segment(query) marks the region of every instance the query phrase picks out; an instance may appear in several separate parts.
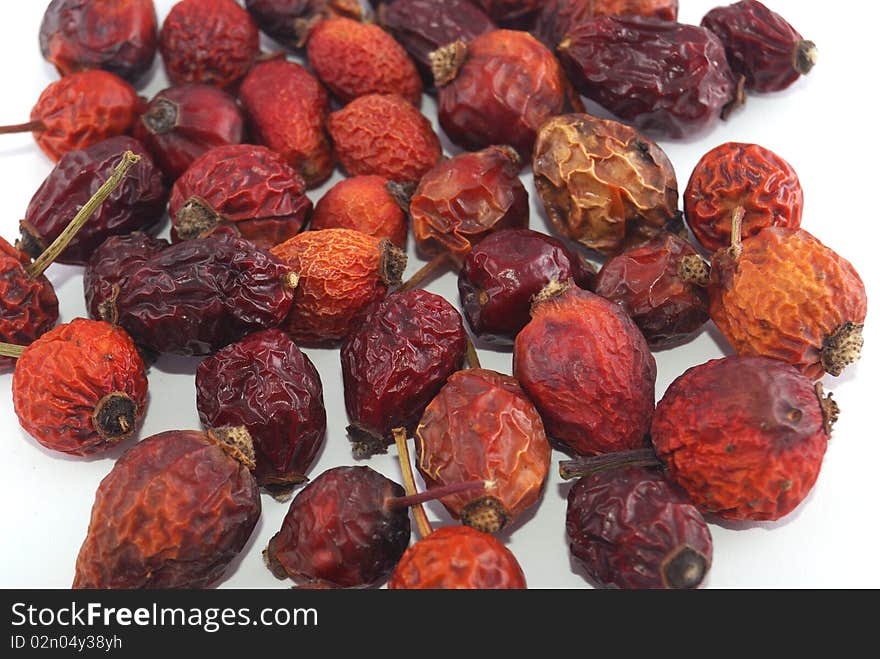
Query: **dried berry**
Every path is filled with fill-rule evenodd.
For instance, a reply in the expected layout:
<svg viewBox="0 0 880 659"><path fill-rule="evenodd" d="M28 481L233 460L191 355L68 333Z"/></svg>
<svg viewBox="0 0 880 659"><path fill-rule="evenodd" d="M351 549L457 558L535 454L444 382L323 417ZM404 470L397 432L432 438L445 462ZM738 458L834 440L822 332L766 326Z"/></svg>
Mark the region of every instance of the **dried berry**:
<svg viewBox="0 0 880 659"><path fill-rule="evenodd" d="M544 0L476 0L476 4L482 7L493 20L507 23L519 20L527 19L535 15L541 8Z"/></svg>
<svg viewBox="0 0 880 659"><path fill-rule="evenodd" d="M246 8L262 31L277 41L288 47L299 48L303 46L310 27L318 20L331 16L344 16L359 20L364 19L364 13L359 0L245 0Z"/></svg>
<svg viewBox="0 0 880 659"><path fill-rule="evenodd" d="M802 75L808 74L816 64L818 53L814 43L803 38L784 18L756 0L743 0L728 6L715 8L703 18L701 25L716 34L724 45L730 66L735 73L745 76L747 89L762 92L774 92L786 89Z"/></svg>
<svg viewBox="0 0 880 659"><path fill-rule="evenodd" d="M201 421L206 427L245 426L253 440L256 463L255 475L259 484L285 492L291 485L303 482L324 441L326 426L326 417L320 376L311 361L284 332L275 328L251 334L240 341L224 348L201 363L196 372L197 405Z"/></svg>
<svg viewBox="0 0 880 659"><path fill-rule="evenodd" d="M232 228L233 232L265 248L269 248L297 234L307 220L312 210L312 203L305 194L305 181L277 154L264 147L249 145L231 145L213 149L198 158L174 184L169 205L169 213L172 223L171 240L189 239L209 235L219 226Z"/></svg>
<svg viewBox="0 0 880 659"><path fill-rule="evenodd" d="M414 64L405 51L389 34L376 25L368 24L343 17L336 17L321 21L311 30L308 37L307 52L309 62L319 78L337 98L346 103L358 97L370 94L397 94L416 106L421 103L422 83Z"/></svg>
<svg viewBox="0 0 880 659"><path fill-rule="evenodd" d="M439 89L438 116L441 127L453 142L469 150L474 150L498 144L511 145L523 159L529 158L539 128L549 118L562 112L564 107L566 82L558 62L548 49L526 32L497 30L477 37L467 44L459 41L444 47L433 55L435 81Z"/></svg>
<svg viewBox="0 0 880 659"><path fill-rule="evenodd" d="M155 96L134 128L134 134L151 152L164 173L173 182L201 155L215 147L241 143L245 136L243 115L234 98L216 87L202 84L188 84L163 90Z"/></svg>
<svg viewBox="0 0 880 659"><path fill-rule="evenodd" d="M166 73L173 84L202 83L228 88L245 76L259 53L259 30L249 15L235 0L182 0L174 5L162 24L159 47Z"/></svg>
<svg viewBox="0 0 880 659"><path fill-rule="evenodd" d="M341 110L330 114L328 121L328 129L334 143L340 162L349 175L377 175L401 182L412 182L420 180L423 175L440 160L442 154L440 141L427 118L400 96L373 94L357 98Z"/></svg>
<svg viewBox="0 0 880 659"><path fill-rule="evenodd" d="M653 413L656 364L645 339L631 319L616 304L567 283L552 284L537 297L532 307L532 320L516 337L514 352L514 374L540 412L549 435L576 454L590 455L640 447L644 442Z"/></svg>
<svg viewBox="0 0 880 659"><path fill-rule="evenodd" d="M580 479L570 490L567 499L566 529L572 554L581 562L590 577L601 586L628 589L691 589L699 586L710 569L712 557L712 536L701 514L680 489L670 484L658 471L635 467L628 467L595 473Z"/></svg>
<svg viewBox="0 0 880 659"><path fill-rule="evenodd" d="M644 246L631 248L608 260L597 275L594 290L597 294L618 304L635 322L646 338L649 346L654 350L670 347L688 340L709 320L709 298L705 289L709 281L709 268L690 243L671 233L665 233Z"/></svg>
<svg viewBox="0 0 880 659"><path fill-rule="evenodd" d="M677 21L679 5L678 0L551 0L544 3L532 33L550 48L555 49L574 25L595 16L634 15L657 18L668 21Z"/></svg>
<svg viewBox="0 0 880 659"><path fill-rule="evenodd" d="M104 322L78 318L70 322L51 329L20 352L13 377L12 390L14 407L21 426L41 444L49 449L82 456L106 450L133 434L143 419L146 404L147 382L144 365L131 338L121 329Z"/></svg>
<svg viewBox="0 0 880 659"><path fill-rule="evenodd" d="M244 547L262 513L259 489L249 469L253 466L253 455L246 431L239 428L211 430L207 434L196 431L168 431L147 438L127 451L99 485L92 511L88 534L78 554L73 589L205 588L218 581L232 561Z"/></svg>
<svg viewBox="0 0 880 659"><path fill-rule="evenodd" d="M634 15L657 18L668 21L676 21L678 17L679 5L678 0L591 0L593 16L616 15Z"/></svg>
<svg viewBox="0 0 880 659"><path fill-rule="evenodd" d="M330 143L325 130L329 102L324 88L304 67L281 58L276 58L256 65L242 82L239 98L249 119L252 134L257 140L282 156L304 179L309 187L316 187L332 174L333 160Z"/></svg>
<svg viewBox="0 0 880 659"><path fill-rule="evenodd" d="M105 69L131 82L136 82L152 65L157 50L157 19L153 0L52 0L44 13L39 34L40 46L43 57L55 66L61 75L88 69Z"/></svg>
<svg viewBox="0 0 880 659"><path fill-rule="evenodd" d="M335 228L351 229L380 238L386 238L402 249L406 247L408 228L407 214L404 209L408 209L411 186L400 185L380 176L365 175L342 179L326 192L316 205L309 228L316 230Z"/></svg>
<svg viewBox="0 0 880 659"><path fill-rule="evenodd" d="M659 234L666 225L677 216L678 188L672 164L661 148L635 130L620 123L583 114L555 116L541 128L535 147L533 166L535 184L551 222L561 234L608 255L618 253L627 246L642 243Z"/></svg>
<svg viewBox="0 0 880 659"><path fill-rule="evenodd" d="M522 569L513 554L494 537L466 526L449 526L437 530L407 549L394 571L388 584L388 589L526 589L526 583Z"/></svg>
<svg viewBox="0 0 880 659"><path fill-rule="evenodd" d="M336 342L345 338L369 307L385 297L389 286L398 284L406 263L406 254L388 241L347 229L328 229L320 231L306 231L273 248L272 253L290 266L299 276L294 303L284 325L295 341L322 344Z"/></svg>
<svg viewBox="0 0 880 659"><path fill-rule="evenodd" d="M608 16L583 21L574 25L557 50L576 90L637 127L671 139L693 135L711 125L743 100L736 76L730 71L721 41L706 28L642 17Z"/></svg>
<svg viewBox="0 0 880 659"><path fill-rule="evenodd" d="M466 336L459 313L443 297L417 289L393 294L376 306L351 334L341 349L342 372L347 413L351 422L348 431L353 444L353 454L357 459L385 451L392 440L392 430L399 427L413 430L424 410L452 373L462 367L466 350Z"/></svg>

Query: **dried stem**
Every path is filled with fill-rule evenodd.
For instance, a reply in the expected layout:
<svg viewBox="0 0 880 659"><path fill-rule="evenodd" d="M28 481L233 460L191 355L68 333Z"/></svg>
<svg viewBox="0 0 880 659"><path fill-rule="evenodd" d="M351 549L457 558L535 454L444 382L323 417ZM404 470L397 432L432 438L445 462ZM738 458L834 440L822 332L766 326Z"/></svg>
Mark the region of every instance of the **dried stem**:
<svg viewBox="0 0 880 659"><path fill-rule="evenodd" d="M473 342L469 336L466 336L466 358L470 369L477 369L481 368L480 360L476 349Z"/></svg>
<svg viewBox="0 0 880 659"><path fill-rule="evenodd" d="M488 486L487 481L477 480L463 482L450 484L439 487L432 488L421 493L413 494L408 494L407 496L390 498L386 502L386 507L393 509L415 506L430 501L436 500L448 496L477 490L484 491Z"/></svg>
<svg viewBox="0 0 880 659"><path fill-rule="evenodd" d="M21 356L26 347L18 345L6 343L0 343L0 356L5 357L9 357L17 359Z"/></svg>
<svg viewBox="0 0 880 659"><path fill-rule="evenodd" d="M424 282L432 277L443 268L452 264L452 259L449 252L442 252L436 256L422 267L398 288L398 291L407 291L421 286Z"/></svg>
<svg viewBox="0 0 880 659"><path fill-rule="evenodd" d="M404 482L404 486L408 496L413 497L417 496L418 494L410 460L410 456L407 444L407 436L404 428L394 428L392 432L398 451L398 456ZM421 503L416 503L412 508L419 534L423 538L431 534L433 530Z"/></svg>
<svg viewBox="0 0 880 659"><path fill-rule="evenodd" d="M737 207L733 212L731 224L731 243L728 254L734 260L738 259L742 251L742 226L745 215L745 209L742 207Z"/></svg>
<svg viewBox="0 0 880 659"><path fill-rule="evenodd" d="M34 120L29 122L18 124L4 126L0 126L0 134L10 134L28 132L41 132L46 130L46 126L42 120Z"/></svg>
<svg viewBox="0 0 880 659"><path fill-rule="evenodd" d="M561 478L568 480L585 476L613 469L630 466L656 468L663 466L652 448L641 449L607 454L591 457L579 457L572 460L560 462L559 467Z"/></svg>

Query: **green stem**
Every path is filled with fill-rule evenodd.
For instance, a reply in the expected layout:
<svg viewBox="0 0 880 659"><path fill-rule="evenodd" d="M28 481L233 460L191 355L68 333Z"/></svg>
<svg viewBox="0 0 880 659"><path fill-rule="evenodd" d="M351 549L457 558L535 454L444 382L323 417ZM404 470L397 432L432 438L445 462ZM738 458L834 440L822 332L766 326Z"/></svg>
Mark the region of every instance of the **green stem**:
<svg viewBox="0 0 880 659"><path fill-rule="evenodd" d="M0 343L0 356L5 357L11 357L16 359L20 357L26 347L13 344L5 343Z"/></svg>

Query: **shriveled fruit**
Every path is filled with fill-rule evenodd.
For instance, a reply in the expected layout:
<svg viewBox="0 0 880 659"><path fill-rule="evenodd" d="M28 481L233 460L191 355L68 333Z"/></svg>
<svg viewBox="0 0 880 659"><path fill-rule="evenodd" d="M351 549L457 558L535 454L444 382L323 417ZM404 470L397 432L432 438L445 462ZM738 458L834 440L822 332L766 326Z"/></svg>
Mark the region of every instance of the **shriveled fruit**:
<svg viewBox="0 0 880 659"><path fill-rule="evenodd" d="M616 254L628 246L642 243L657 235L677 216L678 186L671 162L660 147L634 129L617 122L581 114L555 116L541 127L535 147L533 166L535 184L551 222L560 233L604 254Z"/></svg>
<svg viewBox="0 0 880 659"><path fill-rule="evenodd" d="M262 31L283 45L293 48L299 48L303 46L310 27L318 20L332 16L344 16L359 20L365 18L363 9L359 0L245 0L245 6Z"/></svg>
<svg viewBox="0 0 880 659"><path fill-rule="evenodd" d="M476 0L476 3L484 9L493 20L501 22L507 22L528 19L535 15L541 8L544 0Z"/></svg>
<svg viewBox="0 0 880 659"><path fill-rule="evenodd" d="M261 514L259 488L249 469L254 465L248 433L239 427L202 432L182 430L164 432L142 440L120 458L98 487L87 536L78 554L73 589L204 588L216 583L245 545Z"/></svg>
<svg viewBox="0 0 880 659"><path fill-rule="evenodd" d="M678 0L550 0L543 3L543 8L537 19L533 34L551 49L555 49L574 25L595 16L620 15L636 15L656 18L668 21L677 21L679 5Z"/></svg>
<svg viewBox="0 0 880 659"><path fill-rule="evenodd" d="M388 239L400 248L405 248L407 239L408 221L404 208L408 209L409 201L408 186L402 186L380 176L366 175L343 179L334 185L317 203L309 227L316 230L334 228L353 229L372 236Z"/></svg>

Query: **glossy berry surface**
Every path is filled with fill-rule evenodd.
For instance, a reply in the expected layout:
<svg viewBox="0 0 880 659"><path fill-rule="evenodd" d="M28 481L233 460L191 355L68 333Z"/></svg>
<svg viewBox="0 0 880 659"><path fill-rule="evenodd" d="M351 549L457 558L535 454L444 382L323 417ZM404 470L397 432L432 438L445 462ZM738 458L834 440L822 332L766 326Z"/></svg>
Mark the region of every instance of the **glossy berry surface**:
<svg viewBox="0 0 880 659"><path fill-rule="evenodd" d="M343 179L330 188L317 203L310 224L310 229L319 230L333 228L351 229L380 238L386 238L402 249L406 247L408 228L408 219L401 202L408 206L408 197L402 187L381 176L364 175Z"/></svg>
<svg viewBox="0 0 880 659"><path fill-rule="evenodd" d="M550 0L544 3L533 30L534 35L553 50L563 41L569 30L580 22L599 16L636 15L656 18L668 21L677 21L679 4L678 0Z"/></svg>
<svg viewBox="0 0 880 659"><path fill-rule="evenodd" d="M245 0L245 7L263 32L287 47L299 48L304 45L310 28L317 20L331 16L344 16L359 20L365 17L360 0Z"/></svg>

